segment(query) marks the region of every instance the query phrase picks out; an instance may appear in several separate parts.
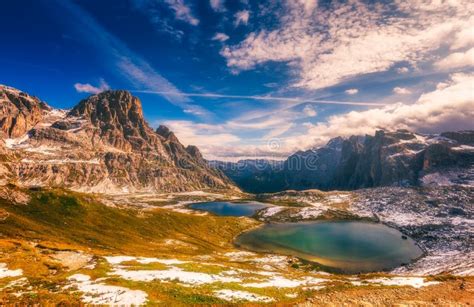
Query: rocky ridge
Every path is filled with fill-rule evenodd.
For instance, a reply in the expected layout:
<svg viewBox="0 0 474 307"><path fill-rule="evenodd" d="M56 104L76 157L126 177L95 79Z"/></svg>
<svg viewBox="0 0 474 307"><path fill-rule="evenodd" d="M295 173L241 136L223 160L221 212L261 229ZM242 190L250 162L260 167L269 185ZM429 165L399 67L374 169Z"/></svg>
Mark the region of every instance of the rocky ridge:
<svg viewBox="0 0 474 307"><path fill-rule="evenodd" d="M69 112L54 109L38 99L8 87L0 86L0 99L3 112L0 116L1 130L0 154L2 163L0 167L0 180L26 186L36 186L65 187L80 191L112 193L131 192L171 192L204 189L220 189L237 190L233 184L219 171L209 167L196 147L182 145L173 133L163 126L154 131L144 119L140 100L126 91L107 91L84 99Z"/></svg>
<svg viewBox="0 0 474 307"><path fill-rule="evenodd" d="M221 163L213 162L214 166L222 170L242 188L247 191L256 193L281 191L291 189L299 190L310 189L332 190L337 189L349 190L383 186L454 185L474 185L474 131L447 132L436 135L429 135L413 133L405 130L389 131L379 130L372 136L353 136L344 139L340 137L332 139L325 146L295 153L279 164L275 163L271 166L256 168L254 163L250 161L243 161L236 163Z"/></svg>

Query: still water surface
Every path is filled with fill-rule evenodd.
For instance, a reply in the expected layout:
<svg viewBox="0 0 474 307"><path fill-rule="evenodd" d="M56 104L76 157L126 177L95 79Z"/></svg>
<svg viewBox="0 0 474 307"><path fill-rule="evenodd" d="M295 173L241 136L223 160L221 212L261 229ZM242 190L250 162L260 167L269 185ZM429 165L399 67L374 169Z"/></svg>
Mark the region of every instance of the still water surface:
<svg viewBox="0 0 474 307"><path fill-rule="evenodd" d="M352 273L378 271L391 269L411 262L421 256L423 252L412 239L404 236L397 230L382 224L356 221L345 221L341 222L309 222L289 223L267 224L262 227L242 234L236 238L236 245L252 251L276 253L295 256L310 261L318 263L329 268L348 273Z"/></svg>
<svg viewBox="0 0 474 307"><path fill-rule="evenodd" d="M224 202L209 202L197 203L190 205L190 208L197 210L206 211L211 212L217 215L226 216L250 216L254 215L256 211L270 206L271 205L258 202L248 202L236 203L228 202L222 201Z"/></svg>

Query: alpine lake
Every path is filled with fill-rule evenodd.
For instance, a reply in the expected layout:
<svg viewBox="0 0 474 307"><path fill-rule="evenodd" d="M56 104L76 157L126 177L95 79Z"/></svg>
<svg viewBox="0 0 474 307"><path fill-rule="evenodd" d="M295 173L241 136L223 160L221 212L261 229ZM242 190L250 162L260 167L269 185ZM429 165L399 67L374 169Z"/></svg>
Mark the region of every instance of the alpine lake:
<svg viewBox="0 0 474 307"><path fill-rule="evenodd" d="M404 235L396 229L380 223L361 221L307 221L301 222L269 223L257 228L241 234L237 236L234 243L240 248L256 252L279 254L298 257L304 261L316 263L327 270L350 274L357 273L375 272L389 270L414 261L423 255L421 248L410 238ZM206 211L223 216L242 216L251 217L259 210L269 207L272 205L258 202L226 202L210 202L191 204L190 208L197 210Z"/></svg>

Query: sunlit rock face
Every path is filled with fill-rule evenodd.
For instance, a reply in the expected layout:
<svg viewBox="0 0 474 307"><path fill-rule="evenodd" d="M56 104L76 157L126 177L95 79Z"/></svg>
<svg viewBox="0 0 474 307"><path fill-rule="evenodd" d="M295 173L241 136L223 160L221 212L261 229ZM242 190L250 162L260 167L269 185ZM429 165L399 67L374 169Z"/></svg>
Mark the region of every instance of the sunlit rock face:
<svg viewBox="0 0 474 307"><path fill-rule="evenodd" d="M51 109L48 105L37 98L10 87L6 86L0 85L0 135L7 138L13 138L21 136L34 126L41 121L46 112Z"/></svg>
<svg viewBox="0 0 474 307"><path fill-rule="evenodd" d="M2 104L2 139L0 153L4 159L10 159L8 180L27 186L39 185L67 187L81 191L115 193L139 191L153 192L204 189L236 189L234 185L219 171L209 167L196 147L192 146L184 147L170 130L163 126L154 131L144 119L140 100L126 91L106 91L83 100L70 111L54 110L46 104L17 90L8 90L8 102Z"/></svg>

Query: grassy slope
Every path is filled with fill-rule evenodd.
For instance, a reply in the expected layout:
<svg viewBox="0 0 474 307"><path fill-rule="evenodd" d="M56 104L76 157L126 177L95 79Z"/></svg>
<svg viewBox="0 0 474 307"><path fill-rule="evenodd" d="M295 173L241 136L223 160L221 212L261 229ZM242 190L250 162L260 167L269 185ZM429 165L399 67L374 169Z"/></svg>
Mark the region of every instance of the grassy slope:
<svg viewBox="0 0 474 307"><path fill-rule="evenodd" d="M208 254L232 249L233 237L258 223L249 219L217 217L209 215L203 216L184 214L157 208L145 212L131 209L120 209L106 206L92 196L63 190L50 190L48 191L28 191L31 197L29 205L14 204L0 198L0 210L8 212L8 218L0 222L0 262L7 263L10 269L22 269L25 277L29 279L37 294L23 296L20 302L29 304L36 303L56 304L61 302L68 303L80 303L78 294L61 294L61 289L65 284L65 278L72 273L47 256L53 250L82 250L95 255L130 255L169 258ZM149 291L151 299L159 297L160 301L180 301L184 303L215 302L219 300L211 296L203 296L190 289L175 284L165 285L150 285L119 280L116 284ZM110 268L105 261L99 260L95 270L82 270L93 278L105 277ZM163 244L168 239L176 239L186 244L182 246ZM19 302L13 297L5 298L0 291L0 303ZM13 279L7 278L0 281L0 289ZM203 268L204 271L217 268ZM58 292L53 294L49 291Z"/></svg>
<svg viewBox="0 0 474 307"><path fill-rule="evenodd" d="M163 254L162 240L169 238L178 238L182 241L192 243L197 249L193 253L205 254L217 250L231 249L233 236L252 226L254 222L242 219L191 215L174 212L168 210L154 209L144 213L134 210L117 209L103 205L93 197L77 193L55 190L31 192L31 203L25 206L13 205L4 200L0 200L0 207L10 214L6 220L0 223L0 232L4 237L43 241L63 245L68 244L75 248L86 249L92 249L101 254L109 254L113 253L130 255L153 256Z"/></svg>
<svg viewBox="0 0 474 307"><path fill-rule="evenodd" d="M61 303L76 304L80 302L78 293L64 293L60 290L66 284L65 278L74 273L62 267L47 256L54 248L63 249L82 250L94 255L129 255L171 258L178 257L182 259L192 255L213 254L232 249L232 240L237 234L258 224L250 219L218 217L210 215L202 216L183 214L161 209L145 211L119 209L103 205L99 200L89 195L60 190L28 191L32 201L27 205L16 205L0 198L0 209L8 212L8 217L0 223L0 263L8 263L8 268L13 269L21 268L36 292L22 297L20 303L31 304L56 304ZM147 291L151 302L158 301L164 304L216 304L225 302L212 295L212 290L218 286L186 287L174 282L166 283L148 283L128 281L118 278L109 278L107 283ZM352 287L346 285L340 289L336 287L321 292L318 296L324 299L327 292L329 302L335 298L330 295L348 299L364 296L381 287L366 287L355 294L351 294ZM95 269L83 269L79 270L95 279L106 276L111 266L105 261L98 257ZM188 269L210 273L218 273L222 268L218 266L204 265L195 262L182 265L183 269ZM284 302L289 300L284 296L286 292L275 288L253 289L255 293L272 296ZM138 269L162 269L160 264L145 265L131 262ZM183 246L163 244L168 239L175 239L188 244ZM297 301L314 296L315 292L302 293ZM240 290L247 290L239 285L227 284L225 288ZM304 275L304 271L290 269L292 275ZM389 297L398 297L406 290L400 290ZM18 298L10 296L6 302L18 302ZM8 282L8 278L0 281L0 288ZM417 294L427 292L423 290L417 291L409 290ZM0 292L0 305L5 297ZM325 301L315 300L317 304ZM460 281L453 279L452 284ZM36 247L31 242L39 243Z"/></svg>

